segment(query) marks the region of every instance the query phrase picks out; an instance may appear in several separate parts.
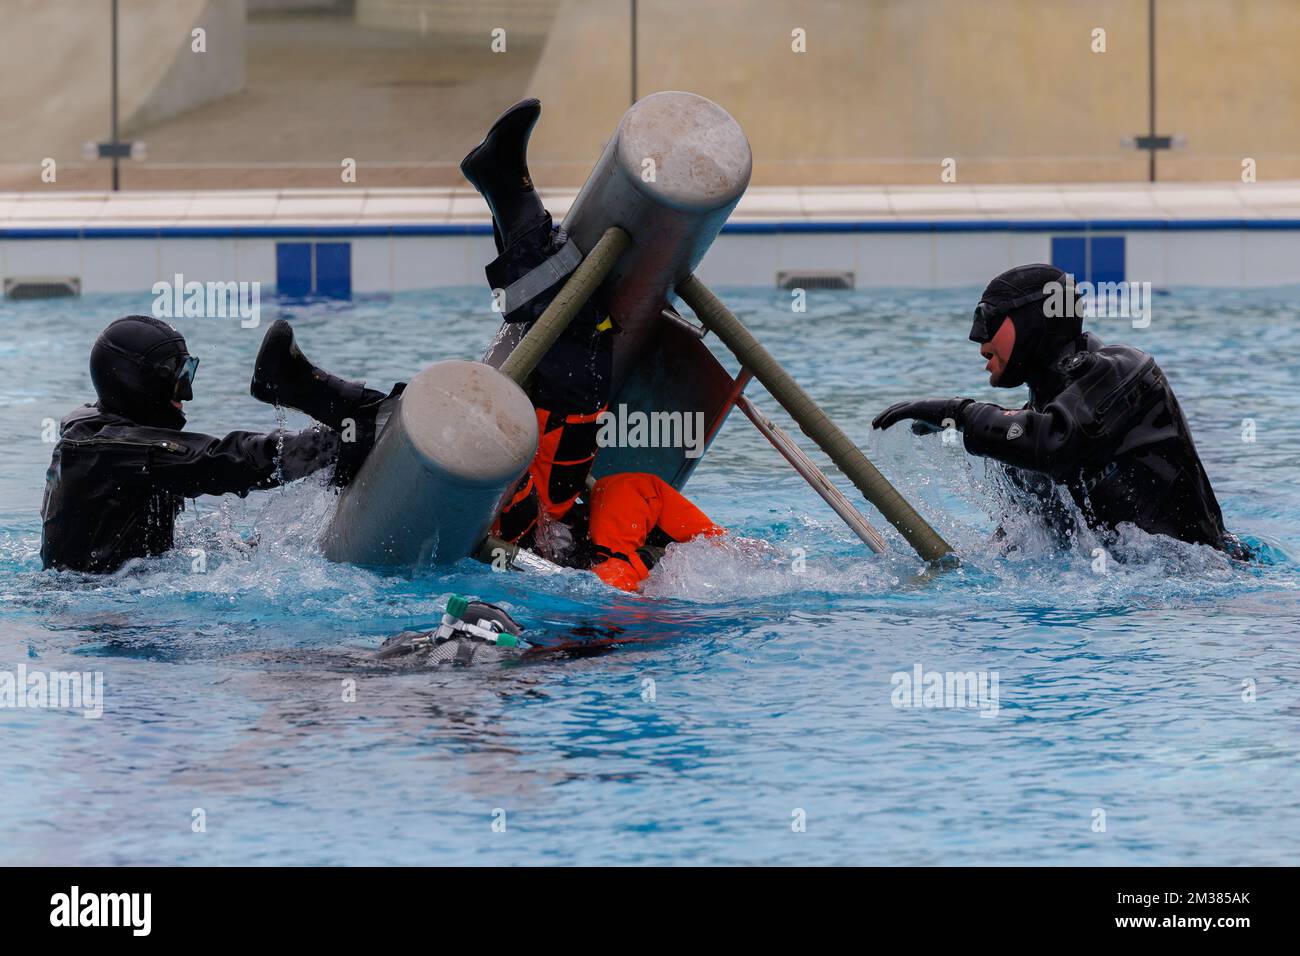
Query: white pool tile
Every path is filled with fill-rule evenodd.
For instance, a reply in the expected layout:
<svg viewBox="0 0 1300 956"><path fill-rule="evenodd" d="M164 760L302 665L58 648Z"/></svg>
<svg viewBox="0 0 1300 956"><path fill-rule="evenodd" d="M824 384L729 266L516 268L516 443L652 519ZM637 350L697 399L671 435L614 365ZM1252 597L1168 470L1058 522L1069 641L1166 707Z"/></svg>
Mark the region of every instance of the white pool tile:
<svg viewBox="0 0 1300 956"><path fill-rule="evenodd" d="M234 260L235 276L238 281L259 281L269 288L277 284L276 241L267 239L240 239L234 241Z"/></svg>
<svg viewBox="0 0 1300 956"><path fill-rule="evenodd" d="M858 288L883 287L916 287L927 288L935 285L933 233L862 233L855 237L845 236L845 240L854 243L857 283Z"/></svg>
<svg viewBox="0 0 1300 956"><path fill-rule="evenodd" d="M8 240L3 243L4 251L0 279L34 277L80 278L82 273L80 241L42 240Z"/></svg>
<svg viewBox="0 0 1300 956"><path fill-rule="evenodd" d="M803 214L803 207L798 193L794 190L779 190L756 188L747 191L741 198L732 215L738 219L769 219L792 220L801 218Z"/></svg>
<svg viewBox="0 0 1300 956"><path fill-rule="evenodd" d="M91 239L82 241L82 288L84 293L148 292L160 275L159 262L160 242L150 239Z"/></svg>
<svg viewBox="0 0 1300 956"><path fill-rule="evenodd" d="M1166 234L1166 282L1170 286L1240 287L1243 281L1243 233L1235 231L1171 231Z"/></svg>
<svg viewBox="0 0 1300 956"><path fill-rule="evenodd" d="M887 218L893 215L888 198L883 192L857 189L814 188L805 187L798 191L800 209L804 217L815 220L847 220L851 221Z"/></svg>
<svg viewBox="0 0 1300 956"><path fill-rule="evenodd" d="M1051 235L1047 233L1035 233L1015 232L1010 234L1010 257L1012 266L1033 263L1051 263Z"/></svg>
<svg viewBox="0 0 1300 956"><path fill-rule="evenodd" d="M487 288L487 283L484 270L487 264L498 256L492 236L470 236L472 237L450 240L447 249L455 248L457 243L465 249L464 268L464 280L458 284Z"/></svg>
<svg viewBox="0 0 1300 956"><path fill-rule="evenodd" d="M793 232L779 234L779 255L778 268L783 271L857 270L857 249L853 241L846 241L846 234L826 234Z"/></svg>
<svg viewBox="0 0 1300 956"><path fill-rule="evenodd" d="M208 220L227 224L234 222L245 224L257 224L271 219L274 215L279 199L278 193L262 191L233 191L229 193L201 192L194 194L187 208L186 216L189 223L200 223Z"/></svg>
<svg viewBox="0 0 1300 956"><path fill-rule="evenodd" d="M448 221L455 222L469 221L474 222L490 222L490 213L484 199L476 193L466 192L453 196L450 200L448 212Z"/></svg>
<svg viewBox="0 0 1300 956"><path fill-rule="evenodd" d="M295 195L282 195L275 209L275 219L322 221L330 222L355 221L360 220L366 201L364 194L359 191L350 193L344 188L336 194Z"/></svg>
<svg viewBox="0 0 1300 956"><path fill-rule="evenodd" d="M971 187L956 183L931 187L890 187L887 192L890 209L897 218L919 218L932 219L936 217L959 219L971 219L986 218Z"/></svg>
<svg viewBox="0 0 1300 956"><path fill-rule="evenodd" d="M1028 218L1049 219L1064 218L1067 214L1066 205L1058 189L1054 186L1042 187L1018 187L1012 188L974 187L973 198L982 215L995 219L1019 219Z"/></svg>
<svg viewBox="0 0 1300 956"><path fill-rule="evenodd" d="M934 247L934 283L941 287L985 286L992 277L1017 264L1014 258L1010 233L941 233L936 233Z"/></svg>
<svg viewBox="0 0 1300 956"><path fill-rule="evenodd" d="M1199 185L1171 185L1151 194L1155 205L1163 214L1173 217L1204 218L1231 218L1250 215L1250 207L1241 201L1239 193L1230 187L1209 188Z"/></svg>
<svg viewBox="0 0 1300 956"><path fill-rule="evenodd" d="M235 241L230 239L186 239L159 242L158 278L173 282L176 274L183 275L184 281L217 282L237 282L235 254ZM88 240L88 250L92 252L95 247Z"/></svg>
<svg viewBox="0 0 1300 956"><path fill-rule="evenodd" d="M1168 233L1163 230L1130 233L1126 235L1125 246L1125 276L1127 281L1144 282L1151 282L1156 289L1168 288L1166 238Z"/></svg>
<svg viewBox="0 0 1300 956"><path fill-rule="evenodd" d="M742 234L723 234L712 245L697 269L697 273L706 284L716 286L733 285L773 287L777 273L781 267L781 243L778 236L770 234Z"/></svg>
<svg viewBox="0 0 1300 956"><path fill-rule="evenodd" d="M387 237L353 239L351 243L351 280L353 293L385 293L393 291L394 241Z"/></svg>
<svg viewBox="0 0 1300 956"><path fill-rule="evenodd" d="M451 191L436 192L430 191L427 195L409 192L377 194L373 192L366 197L362 213L362 221L414 221L436 224L446 223L449 219L451 207Z"/></svg>
<svg viewBox="0 0 1300 956"><path fill-rule="evenodd" d="M1251 287L1262 286L1287 285L1300 283L1300 232L1264 230L1243 233L1242 255L1244 284Z"/></svg>
<svg viewBox="0 0 1300 956"><path fill-rule="evenodd" d="M1139 188L1125 188L1113 186L1090 187L1074 186L1061 189L1061 197L1068 214L1083 219L1110 218L1158 218L1163 214L1149 191Z"/></svg>
<svg viewBox="0 0 1300 956"><path fill-rule="evenodd" d="M97 219L90 225L101 226L107 221L138 226L142 223L158 225L172 223L186 218L193 201L193 194L186 193L138 195L133 193L116 193L99 205Z"/></svg>
<svg viewBox="0 0 1300 956"><path fill-rule="evenodd" d="M221 230L234 226L325 227L488 223L487 207L473 189L346 189L143 192L0 193L0 226L25 236L4 240L0 268L5 274L85 275L87 291L133 288L154 274L198 273L275 282L275 238L151 239L24 238L34 231L61 232L113 228L144 230L170 225ZM760 188L748 192L734 214L736 222L806 223L919 221L925 225L961 220L1137 218L1141 219L1236 218L1300 219L1300 182L1249 184L1117 184ZM781 270L853 270L859 286L944 286L978 284L1009 265L1050 259L1049 232L947 232L940 228L930 232L799 232L730 233L720 238L699 269L714 284L770 287ZM1175 230L1127 233L1128 276L1167 286L1262 284L1300 281L1300 263L1294 253L1299 232L1184 232ZM353 288L361 292L483 284L483 265L496 255L489 236L412 236L356 236L354 243ZM543 196L557 219L562 219L577 190L554 190Z"/></svg>
<svg viewBox="0 0 1300 956"><path fill-rule="evenodd" d="M65 194L50 195L29 193L20 195L19 199L11 205L8 218L13 226L24 227L36 221L48 221L59 222L64 226L90 223L99 217L105 203L105 196L91 197L70 197Z"/></svg>
<svg viewBox="0 0 1300 956"><path fill-rule="evenodd" d="M1263 182L1235 185L1233 190L1239 203L1248 210L1249 215L1272 219L1300 219L1300 188L1295 184L1282 184Z"/></svg>
<svg viewBox="0 0 1300 956"><path fill-rule="evenodd" d="M395 240L393 246L392 271L392 291L404 291L484 284L482 266L496 255L490 236L486 240L486 257L478 261L477 274L473 274L471 264L472 250L477 249L480 255L484 254L482 247L468 240L479 237L412 237Z"/></svg>
<svg viewBox="0 0 1300 956"><path fill-rule="evenodd" d="M577 189L558 189L554 190L544 189L541 194L546 206L557 223L561 222L568 213L578 193Z"/></svg>

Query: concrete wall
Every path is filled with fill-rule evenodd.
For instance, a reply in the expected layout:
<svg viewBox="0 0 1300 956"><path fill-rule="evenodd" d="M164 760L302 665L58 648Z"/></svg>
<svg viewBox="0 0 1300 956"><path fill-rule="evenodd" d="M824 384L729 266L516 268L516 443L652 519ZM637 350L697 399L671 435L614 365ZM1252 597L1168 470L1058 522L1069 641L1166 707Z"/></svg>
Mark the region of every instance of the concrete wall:
<svg viewBox="0 0 1300 956"><path fill-rule="evenodd" d="M239 93L245 88L247 79L246 46L246 0L204 0L187 28L182 29L169 66L161 78L150 85L147 79L134 92L145 92L130 112L125 114L124 135L181 115L199 106ZM198 28L205 30L206 51L201 53L194 52L192 31ZM147 20L144 15L138 22L133 18L131 29L133 35L138 36ZM157 39L162 52L166 51L170 31ZM135 0L130 6L139 6L143 0Z"/></svg>
<svg viewBox="0 0 1300 956"><path fill-rule="evenodd" d="M65 162L79 159L83 142L108 140L110 121L110 4L78 0L4 0L0 12L6 43L0 61L0 161L35 161L46 156ZM245 0L121 0L119 19L120 120L124 136L136 128L171 117L242 89L245 76ZM208 29L206 54L191 53L191 30L198 25Z"/></svg>
<svg viewBox="0 0 1300 956"><path fill-rule="evenodd" d="M545 105L530 157L535 178L549 188L580 185L631 98L629 0L355 0L355 6L311 0L312 12L261 16L243 28L247 0L122 0L122 129L150 143L150 161L125 166L123 188L336 186L340 157L358 157L367 185L456 185L457 163L496 114L521 95L538 95ZM1147 132L1147 0L639 0L639 94L674 88L697 91L720 102L738 118L755 148L755 185L938 184L943 158L955 159L957 183L1141 182L1149 160L1131 141ZM1260 181L1300 178L1300 55L1300 0L1157 0L1158 131L1186 143L1158 158L1160 180L1240 181L1242 159L1255 159ZM108 137L108 0L0 0L5 55L0 56L0 189L104 188L108 164L79 166L82 143ZM507 30L508 54L491 53L488 33L499 25ZM208 53L189 53L190 29L208 28ZM43 157L59 161L58 182L41 181ZM795 28L806 32L806 53L790 49ZM1106 30L1106 52L1093 53L1093 30ZM254 10L280 6L285 0L252 0Z"/></svg>
<svg viewBox="0 0 1300 956"><path fill-rule="evenodd" d="M248 12L254 16L265 14L299 13L303 12L314 13L325 12L348 13L354 8L354 0L248 0Z"/></svg>
<svg viewBox="0 0 1300 956"><path fill-rule="evenodd" d="M1161 132L1185 135L1188 147L1162 154L1159 163L1161 180L1239 179L1243 157L1256 158L1260 180L1300 177L1300 5L1292 0L1238 0L1226 3L1208 0L1158 0L1158 126Z"/></svg>
<svg viewBox="0 0 1300 956"><path fill-rule="evenodd" d="M1124 141L1147 132L1147 0L711 0L641 0L638 93L687 88L716 100L734 114L753 141L756 184L938 183L942 158L956 159L958 182L1136 181L1146 178L1147 158ZM1160 0L1157 7L1159 132L1185 136L1187 147L1161 157L1162 178L1231 179L1240 174L1240 157L1256 152L1271 179L1300 176L1300 126L1280 118L1294 115L1300 91L1300 60L1293 47L1300 30L1300 4L1290 0ZM561 108L545 113L535 141L538 160L578 169L596 153L630 100L628 4L597 0L564 0L529 92ZM805 29L807 53L792 52L791 30ZM1092 52L1095 28L1106 30L1106 52Z"/></svg>
<svg viewBox="0 0 1300 956"><path fill-rule="evenodd" d="M507 47L510 34L531 38L544 36L550 28L560 0L356 0L356 19L362 26L411 32L480 37L487 44L491 30L500 27L507 31Z"/></svg>

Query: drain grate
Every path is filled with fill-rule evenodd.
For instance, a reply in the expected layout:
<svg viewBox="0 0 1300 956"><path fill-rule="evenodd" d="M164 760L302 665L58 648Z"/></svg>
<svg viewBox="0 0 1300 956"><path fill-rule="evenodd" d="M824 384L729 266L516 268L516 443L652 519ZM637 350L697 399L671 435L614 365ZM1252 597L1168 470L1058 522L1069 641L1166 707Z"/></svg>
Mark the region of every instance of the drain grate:
<svg viewBox="0 0 1300 956"><path fill-rule="evenodd" d="M4 296L12 300L46 299L81 296L81 280L75 277L20 277L4 279Z"/></svg>
<svg viewBox="0 0 1300 956"><path fill-rule="evenodd" d="M805 270L803 271L779 271L776 279L778 289L855 289L855 271L823 270Z"/></svg>

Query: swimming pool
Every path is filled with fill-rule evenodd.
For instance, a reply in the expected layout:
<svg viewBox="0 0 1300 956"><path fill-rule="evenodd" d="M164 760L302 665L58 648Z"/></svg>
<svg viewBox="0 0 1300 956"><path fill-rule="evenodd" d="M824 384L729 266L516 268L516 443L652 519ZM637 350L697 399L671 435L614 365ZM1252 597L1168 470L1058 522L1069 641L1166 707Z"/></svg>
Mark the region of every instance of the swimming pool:
<svg viewBox="0 0 1300 956"><path fill-rule="evenodd" d="M1295 864L1299 845L1300 577L1292 561L1268 567L1236 565L1213 551L1134 534L1098 574L1089 540L1059 555L1028 524L1010 529L1018 550L1006 555L991 546L993 483L981 462L903 429L870 435L870 416L901 397L956 394L1011 403L988 385L966 331L976 290L812 292L807 313L791 314L789 292L721 289L723 298L965 557L965 568L930 581L892 528L888 555L872 556L741 416L733 415L686 490L717 521L776 546L773 554L700 542L673 549L641 597L611 593L587 574L495 574L473 563L411 579L326 563L310 546L329 513L330 495L311 480L287 489L200 503L182 515L178 550L110 580L39 571L39 506L50 451L41 427L92 395L85 360L94 337L113 316L150 309L150 295L0 303L0 595L0 669L103 671L103 718L56 710L0 709L7 761L0 777L0 861L7 863L411 864L466 863ZM1300 316L1294 291L1183 291L1157 297L1149 329L1102 319L1098 334L1152 351L1162 363L1185 409L1230 527L1297 551L1300 529ZM264 327L280 313L295 319L306 352L333 371L384 386L439 358L477 356L494 330L481 289L267 306L258 330L217 318L178 321L201 365L189 422L202 431L272 427L276 412L247 397L248 375ZM645 639L604 652L433 672L377 665L369 655L386 635L435 622L453 591L503 603L531 630L560 638L579 626ZM997 677L997 715L961 707L895 707L896 674L971 671ZM754 385L749 394L771 413L777 406Z"/></svg>

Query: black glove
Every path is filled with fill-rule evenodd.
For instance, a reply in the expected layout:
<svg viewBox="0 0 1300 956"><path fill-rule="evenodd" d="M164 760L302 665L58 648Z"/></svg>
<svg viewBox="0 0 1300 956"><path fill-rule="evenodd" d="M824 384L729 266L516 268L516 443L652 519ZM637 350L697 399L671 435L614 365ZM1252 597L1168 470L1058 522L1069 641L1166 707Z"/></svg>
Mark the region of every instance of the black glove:
<svg viewBox="0 0 1300 956"><path fill-rule="evenodd" d="M896 403L877 416L872 423L873 429L886 429L903 420L913 419L912 429L915 434L924 434L942 430L947 427L949 422L959 429L964 426L965 408L974 401L966 397L945 399L926 399Z"/></svg>

